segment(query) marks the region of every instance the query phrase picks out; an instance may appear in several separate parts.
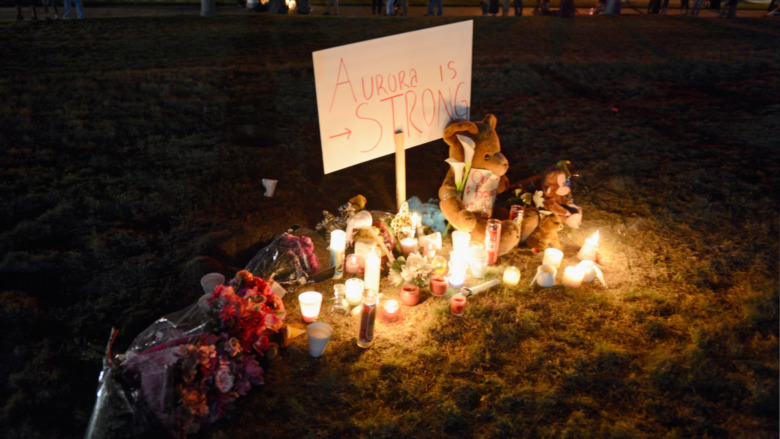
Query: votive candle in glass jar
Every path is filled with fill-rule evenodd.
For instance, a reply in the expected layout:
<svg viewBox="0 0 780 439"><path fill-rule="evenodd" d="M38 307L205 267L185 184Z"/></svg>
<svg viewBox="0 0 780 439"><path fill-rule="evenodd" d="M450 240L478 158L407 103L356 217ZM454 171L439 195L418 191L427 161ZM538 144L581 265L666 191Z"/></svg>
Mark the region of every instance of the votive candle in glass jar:
<svg viewBox="0 0 780 439"><path fill-rule="evenodd" d="M453 295L451 299L451 310L454 315L460 316L464 314L467 299L463 294L459 293Z"/></svg>

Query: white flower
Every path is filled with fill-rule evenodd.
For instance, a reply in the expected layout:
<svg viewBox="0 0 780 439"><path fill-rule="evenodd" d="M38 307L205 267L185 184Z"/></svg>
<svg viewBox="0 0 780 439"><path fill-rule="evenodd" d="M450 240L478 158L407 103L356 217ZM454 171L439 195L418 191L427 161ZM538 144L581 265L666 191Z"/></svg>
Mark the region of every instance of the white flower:
<svg viewBox="0 0 780 439"><path fill-rule="evenodd" d="M535 206L540 209L544 207L544 196L543 192L540 190L534 193L533 197L533 201Z"/></svg>

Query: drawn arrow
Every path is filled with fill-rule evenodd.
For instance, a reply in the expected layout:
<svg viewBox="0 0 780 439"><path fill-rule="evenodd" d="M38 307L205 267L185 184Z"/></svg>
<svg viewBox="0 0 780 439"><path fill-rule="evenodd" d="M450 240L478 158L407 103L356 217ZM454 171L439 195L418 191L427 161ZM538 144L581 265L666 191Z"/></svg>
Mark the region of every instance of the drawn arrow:
<svg viewBox="0 0 780 439"><path fill-rule="evenodd" d="M348 140L351 133L351 130L345 127L345 132L331 136L329 137L332 138L338 137L340 136L347 135L347 138Z"/></svg>

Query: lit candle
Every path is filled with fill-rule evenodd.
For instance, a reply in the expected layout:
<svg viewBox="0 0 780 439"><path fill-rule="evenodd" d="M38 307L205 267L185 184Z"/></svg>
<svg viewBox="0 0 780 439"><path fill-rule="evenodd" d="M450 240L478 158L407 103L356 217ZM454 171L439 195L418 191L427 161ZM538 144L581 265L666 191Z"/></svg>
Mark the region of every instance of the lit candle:
<svg viewBox="0 0 780 439"><path fill-rule="evenodd" d="M455 288L459 288L465 283L466 271L468 264L462 261L457 261L455 264L451 263L449 267L450 267L449 278L449 284Z"/></svg>
<svg viewBox="0 0 780 439"><path fill-rule="evenodd" d="M503 284L510 286L517 286L520 280L520 271L517 267L513 266L508 266L505 270L503 274Z"/></svg>
<svg viewBox="0 0 780 439"><path fill-rule="evenodd" d="M384 315L386 320L390 322L396 321L398 317L398 313L399 307L397 300L387 300L384 304Z"/></svg>
<svg viewBox="0 0 780 439"><path fill-rule="evenodd" d="M344 264L344 259L346 236L345 231L341 230L332 230L330 237L330 251L331 261L330 259L331 266L335 266L334 279L339 279L343 276Z"/></svg>
<svg viewBox="0 0 780 439"><path fill-rule="evenodd" d="M452 296L451 301L451 310L453 314L458 316L463 315L465 311L466 302L466 298L463 294L459 293Z"/></svg>
<svg viewBox="0 0 780 439"><path fill-rule="evenodd" d="M415 238L403 238L400 243L403 255L406 256L413 252L417 252L418 246L418 240Z"/></svg>
<svg viewBox="0 0 780 439"><path fill-rule="evenodd" d="M298 296L304 322L314 322L317 318L319 313L322 300L322 294L314 291L306 291Z"/></svg>
<svg viewBox="0 0 780 439"><path fill-rule="evenodd" d="M584 244L578 253L578 257L580 260L584 260L597 261L598 259L599 237L599 233L597 230L592 236L586 239Z"/></svg>
<svg viewBox="0 0 780 439"><path fill-rule="evenodd" d="M461 231L453 231L451 235L452 237L453 250L464 253L468 252L469 243L471 238L469 232Z"/></svg>
<svg viewBox="0 0 780 439"><path fill-rule="evenodd" d="M603 274L595 262L588 260L583 260L577 265L583 269L584 276L583 279L584 282L593 282L598 277L600 283L605 287L608 287L604 279Z"/></svg>
<svg viewBox="0 0 780 439"><path fill-rule="evenodd" d="M380 279L380 268L381 260L376 252L369 252L365 257L365 261L364 286L366 290L372 291L377 295L379 291Z"/></svg>
<svg viewBox="0 0 780 439"><path fill-rule="evenodd" d="M355 306L359 305L362 301L363 292L364 288L364 281L359 278L350 278L345 282L346 290L345 294L347 301L351 306Z"/></svg>
<svg viewBox="0 0 780 439"><path fill-rule="evenodd" d="M563 251L553 248L548 248L544 250L543 265L550 265L555 267L556 269L560 267L563 255Z"/></svg>
<svg viewBox="0 0 780 439"><path fill-rule="evenodd" d="M448 285L447 279L441 274L437 274L430 277L430 288L433 295L440 296L444 295L447 291Z"/></svg>
<svg viewBox="0 0 780 439"><path fill-rule="evenodd" d="M423 229L420 216L415 212L414 211L411 215L411 219L413 231L412 232L412 237L415 237L414 236L415 231L418 237L422 237L423 235Z"/></svg>
<svg viewBox="0 0 780 439"><path fill-rule="evenodd" d="M581 285L585 273L582 267L578 266L567 266L564 271L562 281L563 285L573 288L577 288Z"/></svg>
<svg viewBox="0 0 780 439"><path fill-rule="evenodd" d="M349 255L345 259L345 272L348 274L360 274L362 270L361 265L363 265L363 257L354 253Z"/></svg>

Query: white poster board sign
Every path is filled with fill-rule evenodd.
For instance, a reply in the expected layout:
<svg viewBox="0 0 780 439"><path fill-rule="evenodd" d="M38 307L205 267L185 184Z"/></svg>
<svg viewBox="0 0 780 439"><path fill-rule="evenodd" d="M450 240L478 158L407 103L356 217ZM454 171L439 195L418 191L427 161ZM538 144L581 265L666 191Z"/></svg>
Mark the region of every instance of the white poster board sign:
<svg viewBox="0 0 780 439"><path fill-rule="evenodd" d="M326 174L395 152L394 133L401 130L405 135L404 144L408 148L441 138L445 126L453 119L469 120L472 61L473 20L455 23L313 52L313 61L324 170Z"/></svg>

